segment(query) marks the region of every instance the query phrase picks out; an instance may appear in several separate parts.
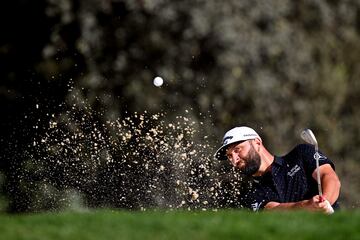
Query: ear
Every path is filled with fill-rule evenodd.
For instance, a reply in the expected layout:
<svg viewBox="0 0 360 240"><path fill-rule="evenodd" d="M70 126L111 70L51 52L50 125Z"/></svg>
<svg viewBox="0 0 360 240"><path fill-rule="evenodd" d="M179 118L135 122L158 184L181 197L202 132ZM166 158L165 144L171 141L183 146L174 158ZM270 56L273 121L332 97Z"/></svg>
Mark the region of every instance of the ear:
<svg viewBox="0 0 360 240"><path fill-rule="evenodd" d="M257 151L258 153L260 151L260 147L262 144L262 143L261 139L257 138L254 138L256 139L252 139L254 140L252 141L254 145L253 146Z"/></svg>
<svg viewBox="0 0 360 240"><path fill-rule="evenodd" d="M253 139L253 142L257 145L261 145L262 143L261 139L257 138Z"/></svg>

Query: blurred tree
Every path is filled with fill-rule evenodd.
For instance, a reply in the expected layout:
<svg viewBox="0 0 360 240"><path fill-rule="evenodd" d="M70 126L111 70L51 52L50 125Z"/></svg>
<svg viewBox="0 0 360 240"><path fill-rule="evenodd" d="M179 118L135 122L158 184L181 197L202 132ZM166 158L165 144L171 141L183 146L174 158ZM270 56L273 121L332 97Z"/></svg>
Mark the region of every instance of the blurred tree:
<svg viewBox="0 0 360 240"><path fill-rule="evenodd" d="M321 147L335 162L344 186L342 201L349 207L357 204L359 194L353 189L359 189L359 164L355 161L360 155L356 147L359 142L359 114L355 103L359 96L360 32L360 3L356 0L339 1L319 0L243 1L229 0L225 2L198 0L169 1L165 0L59 1L45 0L34 4L29 1L16 1L1 9L6 11L2 17L6 34L1 39L0 52L1 84L1 108L5 118L1 121L2 149L1 169L5 174L5 192L12 201L12 209L21 211L26 210L26 201L21 202L21 190L16 190L22 174L20 170L27 158L23 153L24 148L31 143L35 133L41 135L45 130L52 113L65 112L75 104L83 110L89 106L95 112L100 123L125 117L132 112L165 112L170 120L187 110L192 111L195 121L203 123L203 135L209 136L208 141L216 147L225 130L235 125L247 124L259 131L265 142L275 154L283 154L299 141L298 135L301 129L307 127L313 128ZM163 77L165 82L162 88L153 87L152 81L155 76ZM106 174L106 170L102 169L98 175ZM66 92L71 84L73 91ZM104 194L109 189L104 185Z"/></svg>

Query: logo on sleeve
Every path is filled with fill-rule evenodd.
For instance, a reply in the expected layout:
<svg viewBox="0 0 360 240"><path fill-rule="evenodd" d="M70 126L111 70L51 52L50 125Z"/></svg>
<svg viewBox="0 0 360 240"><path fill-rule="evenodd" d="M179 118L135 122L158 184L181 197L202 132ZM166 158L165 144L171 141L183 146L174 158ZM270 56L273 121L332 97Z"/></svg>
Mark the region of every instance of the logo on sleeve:
<svg viewBox="0 0 360 240"><path fill-rule="evenodd" d="M317 158L320 160L325 160L328 158L326 156L318 152L315 152L314 156L313 156L316 161L316 157Z"/></svg>
<svg viewBox="0 0 360 240"><path fill-rule="evenodd" d="M258 211L260 209L261 203L255 202L256 203L252 203L251 206L252 210L254 211Z"/></svg>

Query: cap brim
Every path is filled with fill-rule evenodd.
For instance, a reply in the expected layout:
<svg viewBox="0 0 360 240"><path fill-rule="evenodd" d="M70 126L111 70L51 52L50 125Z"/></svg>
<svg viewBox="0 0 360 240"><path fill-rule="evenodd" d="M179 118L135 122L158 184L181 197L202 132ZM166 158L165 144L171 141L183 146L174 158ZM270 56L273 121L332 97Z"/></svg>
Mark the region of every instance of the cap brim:
<svg viewBox="0 0 360 240"><path fill-rule="evenodd" d="M235 143L238 143L246 141L247 140L238 140L240 141L231 142L227 144L222 146L215 152L214 157L215 158L219 160L227 160L226 151L227 147Z"/></svg>
<svg viewBox="0 0 360 240"><path fill-rule="evenodd" d="M216 152L214 155L214 159L215 158L219 160L226 160L227 158L225 154L226 147L229 145L225 145L225 146L220 147Z"/></svg>

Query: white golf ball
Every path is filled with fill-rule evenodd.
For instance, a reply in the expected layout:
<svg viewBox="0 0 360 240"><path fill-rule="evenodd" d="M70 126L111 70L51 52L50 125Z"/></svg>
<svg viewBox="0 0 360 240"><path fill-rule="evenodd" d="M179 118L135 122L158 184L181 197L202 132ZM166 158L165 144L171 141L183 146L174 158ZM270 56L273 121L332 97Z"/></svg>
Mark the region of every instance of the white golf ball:
<svg viewBox="0 0 360 240"><path fill-rule="evenodd" d="M155 77L153 81L153 84L157 87L158 87L162 86L164 81L163 82L163 78L162 78L158 76L159 77Z"/></svg>

